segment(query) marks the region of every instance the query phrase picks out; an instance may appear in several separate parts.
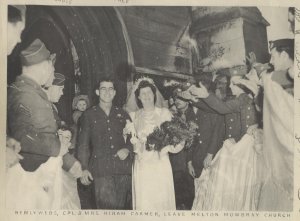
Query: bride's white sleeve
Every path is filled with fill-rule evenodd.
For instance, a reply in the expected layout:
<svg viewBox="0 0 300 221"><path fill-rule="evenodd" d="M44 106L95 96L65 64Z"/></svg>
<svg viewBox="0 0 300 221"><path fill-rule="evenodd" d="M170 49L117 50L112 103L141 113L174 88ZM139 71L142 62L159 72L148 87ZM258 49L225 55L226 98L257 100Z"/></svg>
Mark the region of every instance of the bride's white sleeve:
<svg viewBox="0 0 300 221"><path fill-rule="evenodd" d="M172 121L171 120L173 116L171 112L166 108L162 108L161 114L161 118L162 122L168 121Z"/></svg>

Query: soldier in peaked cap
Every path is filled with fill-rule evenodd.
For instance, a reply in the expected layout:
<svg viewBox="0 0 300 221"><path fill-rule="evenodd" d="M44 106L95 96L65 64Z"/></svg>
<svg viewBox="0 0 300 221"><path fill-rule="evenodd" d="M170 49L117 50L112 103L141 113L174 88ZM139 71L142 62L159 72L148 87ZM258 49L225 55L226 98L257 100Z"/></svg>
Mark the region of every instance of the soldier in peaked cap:
<svg viewBox="0 0 300 221"><path fill-rule="evenodd" d="M51 86L47 88L45 88L45 91L47 95L49 100L52 104L52 106L54 117L58 125L58 128L60 128L63 126L65 126L65 122L60 119L57 108L54 103L58 103L60 99L63 94L64 84L65 80L65 76L63 74L59 73L55 73L53 82Z"/></svg>
<svg viewBox="0 0 300 221"><path fill-rule="evenodd" d="M25 158L20 163L23 168L28 171L34 171L51 156L65 155L68 149L69 148L61 144L59 138L57 135L57 124L53 117L52 105L41 86L49 87L52 84L54 76L54 69L53 60L56 55L52 55L41 40L36 39L24 50L21 53L22 69L22 73L9 88L8 95L8 126L11 133L12 137L19 141L21 145L21 150L20 154Z"/></svg>

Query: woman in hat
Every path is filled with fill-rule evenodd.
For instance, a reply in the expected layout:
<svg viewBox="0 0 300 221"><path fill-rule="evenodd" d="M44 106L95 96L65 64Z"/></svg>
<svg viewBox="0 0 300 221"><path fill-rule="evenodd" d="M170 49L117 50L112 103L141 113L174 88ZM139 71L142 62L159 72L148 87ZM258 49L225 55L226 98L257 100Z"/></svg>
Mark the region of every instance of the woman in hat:
<svg viewBox="0 0 300 221"><path fill-rule="evenodd" d="M259 138L260 131L257 127L257 114L253 98L257 91L257 85L251 84L248 80L244 79L240 76L232 76L230 80L230 89L235 98L226 101L222 101L213 94L208 94L204 87L199 88L192 86L188 91L193 98L202 98L205 103L216 112L225 116L225 140L222 147L216 155L209 168L204 169L200 177L200 184L198 188L193 205L193 210L256 210L261 182L260 177L257 171L258 164L261 148L261 141Z"/></svg>

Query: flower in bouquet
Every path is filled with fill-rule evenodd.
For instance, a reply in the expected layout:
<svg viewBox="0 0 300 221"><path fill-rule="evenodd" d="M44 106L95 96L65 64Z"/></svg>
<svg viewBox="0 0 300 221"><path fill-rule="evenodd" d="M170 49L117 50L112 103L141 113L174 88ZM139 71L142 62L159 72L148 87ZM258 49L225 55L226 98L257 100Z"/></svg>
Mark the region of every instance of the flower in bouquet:
<svg viewBox="0 0 300 221"><path fill-rule="evenodd" d="M131 135L131 137L130 141L132 144L136 144L138 140L136 135L136 131L134 125L134 123L129 120L126 120L126 124L123 130L123 136L126 137L129 135Z"/></svg>
<svg viewBox="0 0 300 221"><path fill-rule="evenodd" d="M178 144L183 141L185 141L185 148L189 148L193 142L194 138L195 137L197 128L198 128L196 124L191 122L187 123L179 117L178 116L174 116L171 121L167 121L162 124L153 131L147 138L146 146L146 150L154 150L159 151L164 147L168 145L172 145L174 146Z"/></svg>

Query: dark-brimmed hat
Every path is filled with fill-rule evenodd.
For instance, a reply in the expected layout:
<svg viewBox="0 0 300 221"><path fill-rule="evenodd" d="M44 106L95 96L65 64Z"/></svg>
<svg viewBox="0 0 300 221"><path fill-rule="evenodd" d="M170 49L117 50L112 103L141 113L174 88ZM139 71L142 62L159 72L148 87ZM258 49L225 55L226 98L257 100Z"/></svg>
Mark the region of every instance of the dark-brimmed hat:
<svg viewBox="0 0 300 221"><path fill-rule="evenodd" d="M21 52L21 61L23 66L29 66L37 64L42 62L46 60L52 60L53 64L55 62L56 54L51 54L50 52L46 47L44 43L39 39L35 39L28 47Z"/></svg>
<svg viewBox="0 0 300 221"><path fill-rule="evenodd" d="M64 82L66 78L65 77L63 74L59 73L54 73L54 79L52 85L60 86L64 86Z"/></svg>
<svg viewBox="0 0 300 221"><path fill-rule="evenodd" d="M277 39L279 40L269 41L270 46L269 47L270 51L271 50L274 48L278 48L282 47L287 48L294 48L294 39Z"/></svg>

